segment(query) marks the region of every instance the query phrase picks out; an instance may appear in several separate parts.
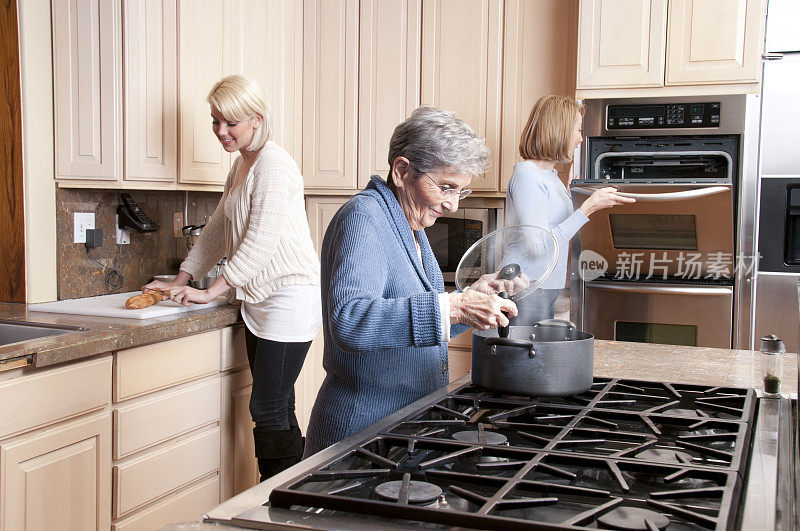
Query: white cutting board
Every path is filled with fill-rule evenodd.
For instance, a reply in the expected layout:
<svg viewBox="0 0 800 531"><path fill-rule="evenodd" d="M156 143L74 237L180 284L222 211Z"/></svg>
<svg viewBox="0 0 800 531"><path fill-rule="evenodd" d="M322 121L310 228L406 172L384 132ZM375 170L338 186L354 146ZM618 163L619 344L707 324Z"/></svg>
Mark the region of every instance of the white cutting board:
<svg viewBox="0 0 800 531"><path fill-rule="evenodd" d="M126 318L133 319L146 319L178 314L226 304L226 298L220 297L206 304L190 304L186 306L182 306L175 302L167 300L145 308L132 310L125 307L125 302L130 297L141 293L141 290L100 296L33 304L28 305L28 310L52 313Z"/></svg>

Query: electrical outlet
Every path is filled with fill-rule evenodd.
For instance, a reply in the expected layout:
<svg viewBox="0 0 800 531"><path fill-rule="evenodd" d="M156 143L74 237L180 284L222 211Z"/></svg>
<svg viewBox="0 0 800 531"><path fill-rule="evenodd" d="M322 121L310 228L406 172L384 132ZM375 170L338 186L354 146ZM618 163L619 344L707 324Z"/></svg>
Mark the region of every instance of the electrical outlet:
<svg viewBox="0 0 800 531"><path fill-rule="evenodd" d="M173 234L174 238L183 238L182 228L186 225L184 218L183 213L176 210L173 214Z"/></svg>
<svg viewBox="0 0 800 531"><path fill-rule="evenodd" d="M86 229L95 229L95 213L86 213L74 212L74 220L73 243L86 243Z"/></svg>
<svg viewBox="0 0 800 531"><path fill-rule="evenodd" d="M126 244L130 244L130 231L123 229L119 228L119 220L117 215L115 219L115 240L117 244L122 245Z"/></svg>

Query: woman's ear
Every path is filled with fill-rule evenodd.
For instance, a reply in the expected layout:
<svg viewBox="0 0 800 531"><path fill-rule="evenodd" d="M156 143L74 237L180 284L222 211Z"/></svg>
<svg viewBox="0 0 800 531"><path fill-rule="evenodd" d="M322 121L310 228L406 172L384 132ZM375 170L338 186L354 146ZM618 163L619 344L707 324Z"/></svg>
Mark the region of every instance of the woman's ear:
<svg viewBox="0 0 800 531"><path fill-rule="evenodd" d="M263 117L260 115L256 115L250 120L252 120L252 124L254 128L260 128L263 122Z"/></svg>
<svg viewBox="0 0 800 531"><path fill-rule="evenodd" d="M406 182L408 182L413 179L413 171L410 162L406 157L396 157L392 165L391 177L396 188L403 188Z"/></svg>

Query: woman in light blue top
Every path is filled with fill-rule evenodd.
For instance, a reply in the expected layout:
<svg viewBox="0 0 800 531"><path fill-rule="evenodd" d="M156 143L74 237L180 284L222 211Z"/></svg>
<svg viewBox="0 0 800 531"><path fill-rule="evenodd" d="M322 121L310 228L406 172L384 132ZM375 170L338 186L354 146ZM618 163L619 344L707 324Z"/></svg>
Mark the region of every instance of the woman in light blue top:
<svg viewBox="0 0 800 531"><path fill-rule="evenodd" d="M540 320L552 318L554 314L554 305L560 291L565 285L569 242L593 212L636 200L618 195L613 187L602 188L593 193L577 210L573 209L572 200L567 188L560 179L555 169L556 162L572 162L574 151L583 139L581 129L584 106L565 96L550 95L540 98L533 107L520 139L519 151L523 160L515 165L507 189L506 226L521 225L533 225L549 229L557 240L560 251L556 267L537 292L517 301L519 315L510 321L512 325L530 325ZM572 179L572 166L570 166L568 182Z"/></svg>

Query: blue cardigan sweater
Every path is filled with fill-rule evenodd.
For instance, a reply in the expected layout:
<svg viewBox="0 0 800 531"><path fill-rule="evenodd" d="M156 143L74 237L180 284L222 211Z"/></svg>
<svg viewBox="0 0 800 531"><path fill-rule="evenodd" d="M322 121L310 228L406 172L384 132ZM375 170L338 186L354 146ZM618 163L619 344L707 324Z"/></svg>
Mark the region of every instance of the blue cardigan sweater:
<svg viewBox="0 0 800 531"><path fill-rule="evenodd" d="M416 233L423 257L420 264L411 228L396 198L383 180L374 175L368 186L342 206L332 219L323 240L321 258L321 277L324 348L323 365L327 373L311 413L306 441L305 456L310 455L357 432L418 399L449 383L447 345L442 340L440 307L437 294L444 291L442 274L423 230ZM451 336L467 330L465 325L451 326Z"/></svg>

